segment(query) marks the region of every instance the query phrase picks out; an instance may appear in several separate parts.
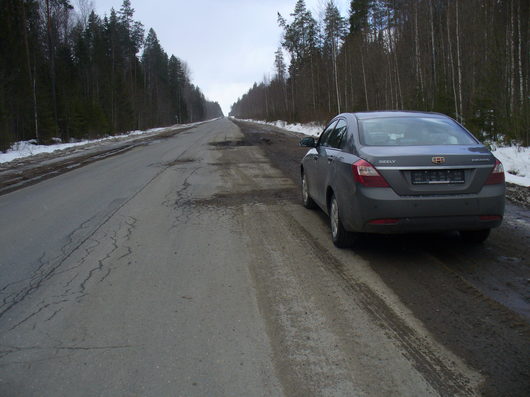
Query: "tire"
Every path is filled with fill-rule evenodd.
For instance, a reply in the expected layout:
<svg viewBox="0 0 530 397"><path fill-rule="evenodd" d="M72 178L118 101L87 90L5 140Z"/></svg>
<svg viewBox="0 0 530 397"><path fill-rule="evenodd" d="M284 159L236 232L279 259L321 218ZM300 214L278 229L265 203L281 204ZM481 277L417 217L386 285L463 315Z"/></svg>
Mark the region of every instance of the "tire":
<svg viewBox="0 0 530 397"><path fill-rule="evenodd" d="M304 172L302 175L302 194L303 204L305 208L310 209L315 209L317 206L313 199L310 197L309 192L307 178Z"/></svg>
<svg viewBox="0 0 530 397"><path fill-rule="evenodd" d="M340 216L338 203L334 195L331 196L329 211L331 234L332 240L335 246L339 248L346 248L350 246L351 242L350 234L344 229Z"/></svg>
<svg viewBox="0 0 530 397"><path fill-rule="evenodd" d="M483 229L481 230L464 230L459 232L462 239L466 242L474 244L479 244L484 242L488 237L490 233L490 229Z"/></svg>

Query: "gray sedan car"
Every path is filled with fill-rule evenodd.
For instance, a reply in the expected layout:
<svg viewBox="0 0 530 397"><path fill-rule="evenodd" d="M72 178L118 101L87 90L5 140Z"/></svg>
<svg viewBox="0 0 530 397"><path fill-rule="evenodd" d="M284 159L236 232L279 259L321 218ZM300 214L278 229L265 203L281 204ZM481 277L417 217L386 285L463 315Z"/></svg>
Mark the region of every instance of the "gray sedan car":
<svg viewBox="0 0 530 397"><path fill-rule="evenodd" d="M458 230L463 239L472 242L483 242L488 236L491 228L498 227L501 223L504 211L505 182L502 164L468 131L454 120L444 115L433 113L392 111L339 114L329 123L318 139L308 137L301 140L300 145L311 148L301 162L302 193L304 206L308 208L320 207L330 217L332 240L339 247L347 246L358 232L383 233L431 232Z"/></svg>

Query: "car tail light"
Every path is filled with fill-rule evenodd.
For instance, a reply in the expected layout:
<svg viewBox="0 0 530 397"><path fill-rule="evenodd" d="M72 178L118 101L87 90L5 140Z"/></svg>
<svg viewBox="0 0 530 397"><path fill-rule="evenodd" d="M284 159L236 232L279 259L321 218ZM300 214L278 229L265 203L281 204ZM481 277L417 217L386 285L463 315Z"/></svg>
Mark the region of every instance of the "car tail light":
<svg viewBox="0 0 530 397"><path fill-rule="evenodd" d="M502 163L498 160L496 158L496 162L494 167L485 183L487 185L504 183L505 179L504 173L504 169Z"/></svg>
<svg viewBox="0 0 530 397"><path fill-rule="evenodd" d="M399 222L399 219L389 218L385 219L378 219L369 221L369 224L381 225L385 225L396 224Z"/></svg>
<svg viewBox="0 0 530 397"><path fill-rule="evenodd" d="M370 163L366 161L361 159L352 165L352 170L355 180L361 184L366 187L389 187L389 185L385 179L381 175Z"/></svg>
<svg viewBox="0 0 530 397"><path fill-rule="evenodd" d="M495 215L483 215L478 218L482 221L494 221L501 220L502 218L501 216Z"/></svg>

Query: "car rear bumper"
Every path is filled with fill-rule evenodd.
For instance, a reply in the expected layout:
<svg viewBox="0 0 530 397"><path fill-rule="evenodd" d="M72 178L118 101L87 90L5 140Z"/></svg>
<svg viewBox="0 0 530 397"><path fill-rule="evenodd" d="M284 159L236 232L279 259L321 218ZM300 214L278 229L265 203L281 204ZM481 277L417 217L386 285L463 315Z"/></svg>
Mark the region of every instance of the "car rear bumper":
<svg viewBox="0 0 530 397"><path fill-rule="evenodd" d="M502 216L495 220L482 220L477 216L456 216L452 217L435 217L413 218L399 218L395 224L376 224L366 223L362 230L363 232L392 234L397 233L426 232L432 232L454 230L472 230L489 229L500 226L502 220Z"/></svg>
<svg viewBox="0 0 530 397"><path fill-rule="evenodd" d="M356 201L351 207L345 206L343 223L348 230L354 231L376 233L400 233L430 231L461 230L474 230L498 227L501 223L504 210L504 185L490 185L485 187L477 194L449 195L417 196L399 196L390 188L359 188L356 193Z"/></svg>

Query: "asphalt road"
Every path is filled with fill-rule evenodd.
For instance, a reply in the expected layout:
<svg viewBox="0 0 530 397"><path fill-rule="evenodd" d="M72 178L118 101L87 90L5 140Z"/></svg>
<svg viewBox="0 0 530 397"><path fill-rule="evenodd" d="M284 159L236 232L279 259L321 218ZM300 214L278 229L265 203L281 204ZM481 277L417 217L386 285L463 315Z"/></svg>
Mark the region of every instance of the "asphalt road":
<svg viewBox="0 0 530 397"><path fill-rule="evenodd" d="M129 150L0 196L0 396L426 396L523 395L528 389L528 323L520 312L476 287L447 263L461 262L464 248L457 246L456 260L435 243L418 250L399 241L371 240L355 250L337 250L331 243L326 219L317 211L308 211L300 205L295 174L299 151L290 138L235 124L224 118ZM443 287L446 300L436 300L438 289ZM479 250L470 256L475 260L488 254ZM416 281L418 287L412 295L409 286ZM455 304L468 314L454 313ZM457 244L450 235L443 244ZM465 335L453 340L457 328ZM516 302L526 310L524 298ZM486 350L494 342L499 348ZM433 292L427 300L424 290Z"/></svg>

